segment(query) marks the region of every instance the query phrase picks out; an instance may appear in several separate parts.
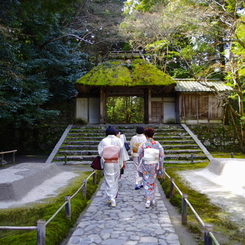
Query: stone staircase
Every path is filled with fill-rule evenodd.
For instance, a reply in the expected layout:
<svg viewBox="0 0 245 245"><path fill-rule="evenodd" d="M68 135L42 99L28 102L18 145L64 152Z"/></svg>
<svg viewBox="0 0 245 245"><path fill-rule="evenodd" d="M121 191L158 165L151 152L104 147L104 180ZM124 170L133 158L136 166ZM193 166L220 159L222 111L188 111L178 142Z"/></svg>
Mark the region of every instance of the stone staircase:
<svg viewBox="0 0 245 245"><path fill-rule="evenodd" d="M90 164L94 158L98 153L97 148L99 143L105 136L105 132L107 125L89 125L83 126L73 125L70 129L52 160L52 162L59 164ZM164 148L165 154L165 163L172 164L178 164L204 162L208 162L209 160L198 145L184 128L180 125L167 125L163 124L159 125L153 124L155 125L141 125L145 127L149 126L153 127L156 131L154 139L160 142ZM131 124L127 124L123 125L114 125L117 129L122 131L126 136L128 143L132 136L136 134L135 132L137 125Z"/></svg>

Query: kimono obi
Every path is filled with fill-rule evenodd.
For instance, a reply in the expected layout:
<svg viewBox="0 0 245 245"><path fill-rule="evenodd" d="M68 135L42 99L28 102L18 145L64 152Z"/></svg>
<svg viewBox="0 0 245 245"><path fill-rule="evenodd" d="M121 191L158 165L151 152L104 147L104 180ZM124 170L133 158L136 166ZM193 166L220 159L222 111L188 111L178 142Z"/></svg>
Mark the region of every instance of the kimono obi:
<svg viewBox="0 0 245 245"><path fill-rule="evenodd" d="M104 163L118 163L118 159L105 159Z"/></svg>
<svg viewBox="0 0 245 245"><path fill-rule="evenodd" d="M144 151L144 155L142 159L143 161L144 159L144 164L158 164L159 162L159 149L151 148L145 148Z"/></svg>

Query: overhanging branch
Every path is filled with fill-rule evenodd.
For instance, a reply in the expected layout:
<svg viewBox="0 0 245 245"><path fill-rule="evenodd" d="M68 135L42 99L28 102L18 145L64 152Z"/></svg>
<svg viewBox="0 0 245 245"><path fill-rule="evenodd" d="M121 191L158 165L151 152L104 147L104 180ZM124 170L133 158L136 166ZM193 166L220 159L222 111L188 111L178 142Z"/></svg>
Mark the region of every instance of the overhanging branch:
<svg viewBox="0 0 245 245"><path fill-rule="evenodd" d="M92 44L95 44L91 41L77 35L73 34L67 34L62 36L61 36L50 40L46 42L42 45L42 48L48 44L52 42L54 42L63 38L68 37L72 37L80 41L82 41L88 44L94 45Z"/></svg>

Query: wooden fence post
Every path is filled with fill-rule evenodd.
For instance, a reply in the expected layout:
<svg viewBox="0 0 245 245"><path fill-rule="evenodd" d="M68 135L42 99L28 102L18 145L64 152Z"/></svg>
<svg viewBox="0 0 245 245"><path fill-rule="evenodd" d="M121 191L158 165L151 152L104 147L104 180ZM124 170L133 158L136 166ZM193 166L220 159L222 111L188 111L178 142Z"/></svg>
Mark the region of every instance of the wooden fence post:
<svg viewBox="0 0 245 245"><path fill-rule="evenodd" d="M15 150L13 153L13 163L15 163Z"/></svg>
<svg viewBox="0 0 245 245"><path fill-rule="evenodd" d="M93 174L93 183L96 184L97 182L97 171L95 170Z"/></svg>
<svg viewBox="0 0 245 245"><path fill-rule="evenodd" d="M65 196L65 199L67 202L65 206L66 216L70 218L71 218L71 204L70 200L71 200L70 196Z"/></svg>
<svg viewBox="0 0 245 245"><path fill-rule="evenodd" d="M187 224L187 208L188 206L186 200L188 197L188 195L187 194L183 194L182 199L182 213L181 211L182 215L182 224L185 224L183 225Z"/></svg>
<svg viewBox="0 0 245 245"><path fill-rule="evenodd" d="M64 165L68 164L67 163L67 153L65 153L65 160Z"/></svg>
<svg viewBox="0 0 245 245"><path fill-rule="evenodd" d="M85 178L83 181L83 185L82 192L83 196L86 197L87 185L87 181Z"/></svg>
<svg viewBox="0 0 245 245"><path fill-rule="evenodd" d="M194 155L195 154L191 153L191 163L194 163Z"/></svg>
<svg viewBox="0 0 245 245"><path fill-rule="evenodd" d="M212 238L208 235L210 234L208 233L213 231L213 225L211 224L205 224L204 240L204 245L212 245Z"/></svg>
<svg viewBox="0 0 245 245"><path fill-rule="evenodd" d="M1 154L1 165L3 165L4 154Z"/></svg>
<svg viewBox="0 0 245 245"><path fill-rule="evenodd" d="M166 179L166 175L165 172L164 172L162 180L163 180L163 183Z"/></svg>
<svg viewBox="0 0 245 245"><path fill-rule="evenodd" d="M37 223L37 245L44 245L46 244L45 240L46 234L46 225L45 227L46 221L44 220L38 220Z"/></svg>
<svg viewBox="0 0 245 245"><path fill-rule="evenodd" d="M170 185L170 197L172 197L174 195L175 187L173 183L174 182L174 178L170 178L170 182L171 180Z"/></svg>

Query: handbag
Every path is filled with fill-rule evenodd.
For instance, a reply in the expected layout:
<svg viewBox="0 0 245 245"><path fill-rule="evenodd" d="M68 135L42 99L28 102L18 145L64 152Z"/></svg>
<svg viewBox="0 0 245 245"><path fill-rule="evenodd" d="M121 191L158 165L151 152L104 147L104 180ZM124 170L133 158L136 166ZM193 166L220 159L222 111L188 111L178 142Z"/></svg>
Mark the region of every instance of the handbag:
<svg viewBox="0 0 245 245"><path fill-rule="evenodd" d="M93 168L95 170L102 170L103 168L101 166L101 157L100 156L96 156L92 163L91 164L91 168Z"/></svg>
<svg viewBox="0 0 245 245"><path fill-rule="evenodd" d="M129 145L126 141L124 144L124 145L127 151L130 149Z"/></svg>
<svg viewBox="0 0 245 245"><path fill-rule="evenodd" d="M120 172L121 175L124 174L124 168L122 168L121 167Z"/></svg>

